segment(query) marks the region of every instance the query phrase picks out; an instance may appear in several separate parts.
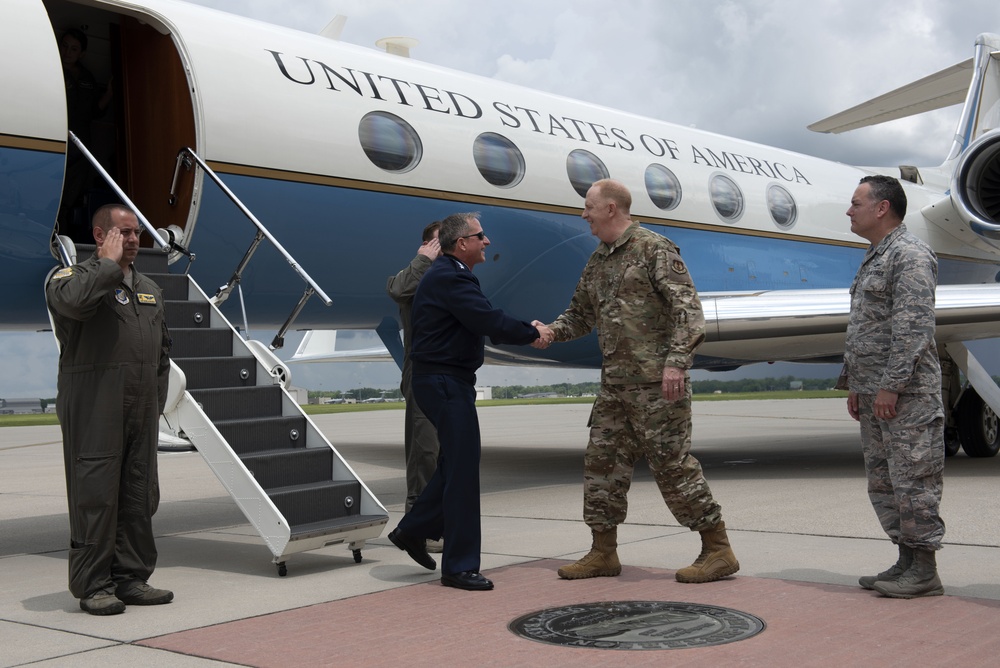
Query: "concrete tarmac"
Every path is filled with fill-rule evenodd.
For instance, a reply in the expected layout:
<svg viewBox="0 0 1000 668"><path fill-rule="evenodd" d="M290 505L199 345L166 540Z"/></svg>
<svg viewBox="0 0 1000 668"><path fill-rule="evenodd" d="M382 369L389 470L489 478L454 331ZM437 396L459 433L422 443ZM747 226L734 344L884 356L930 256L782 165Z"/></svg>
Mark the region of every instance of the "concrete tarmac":
<svg viewBox="0 0 1000 668"><path fill-rule="evenodd" d="M233 647L183 645L192 634L222 625L263 617L279 624L282 614L354 599L376 611L376 619L344 619L352 625L378 624L377 611L414 592L430 591L445 604L463 605L472 594L438 587L439 572L424 571L382 537L367 544L358 565L343 544L290 557L287 577L278 577L271 554L197 453L160 454L161 505L154 521L160 560L150 584L175 590L175 602L165 606L131 607L122 615L104 618L84 614L66 587L68 528L59 427L0 428L0 666L273 665L236 642ZM844 400L695 402L693 449L722 508L742 569L730 583L753 581L776 592L789 583L812 583L866 605L872 597L857 587L857 576L880 571L895 560L895 551L879 527L868 500L857 425L847 414ZM498 588L477 598L502 595L505 572L513 583L518 568L553 568L588 551L590 534L582 520L582 455L587 439L588 405L487 407L479 410L483 438L482 479L483 570ZM942 512L948 529L938 563L947 598L984 607L991 618L1000 610L1000 525L994 497L1000 472L1000 459L971 459L960 453L947 461ZM399 521L405 496L402 444L403 410L315 416L315 422L390 512L389 530ZM630 494L628 520L619 531L619 554L627 572L657 573L686 566L699 554L698 537L679 525L668 512L644 464L638 467ZM287 665L326 665L326 661L296 657L295 645L283 650ZM1000 645L990 634L982 651L983 665L991 665ZM714 583L670 591L670 601L721 584ZM525 613L545 607L546 591L536 586L538 600L524 601ZM406 629L384 629L382 646L407 637ZM506 634L499 637L512 648L544 646ZM771 665L794 665L791 651L783 662L780 648L770 651ZM553 663L530 653L517 664ZM932 599L892 602L912 610ZM476 665L462 660L450 663L437 655L439 665ZM732 607L747 610L753 602L736 600ZM543 571L543 582L565 583ZM614 586L615 578L600 578L602 586ZM685 665L702 665L688 653ZM614 661L623 661L630 652L617 652ZM615 665L604 652L601 665ZM948 642L937 643L947 657Z"/></svg>

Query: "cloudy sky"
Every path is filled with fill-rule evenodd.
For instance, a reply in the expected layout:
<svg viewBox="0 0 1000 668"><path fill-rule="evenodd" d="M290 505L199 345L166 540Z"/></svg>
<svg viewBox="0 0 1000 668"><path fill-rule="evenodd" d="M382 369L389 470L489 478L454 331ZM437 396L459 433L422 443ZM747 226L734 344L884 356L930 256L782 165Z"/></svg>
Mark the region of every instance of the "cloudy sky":
<svg viewBox="0 0 1000 668"><path fill-rule="evenodd" d="M957 121L959 106L838 136L810 133L806 125L971 57L976 36L982 32L1000 32L1000 3L995 0L810 0L621 0L611 3L592 0L505 0L501 2L454 0L194 0L199 4L312 33L318 32L337 14L348 16L341 40L372 48L379 37L406 36L420 41L410 56L426 62L621 109L647 116L857 165L939 164L947 153ZM0 396L50 396L54 393L55 353L50 335L7 334L0 337L6 373L0 375ZM295 366L294 381L309 388L346 389L363 385L390 387L399 381L392 364L324 365ZM483 369L483 382L530 384L596 378L594 373ZM756 375L776 375L776 368L757 364ZM293 352L299 337L289 336L286 356ZM794 374L809 371L796 364Z"/></svg>

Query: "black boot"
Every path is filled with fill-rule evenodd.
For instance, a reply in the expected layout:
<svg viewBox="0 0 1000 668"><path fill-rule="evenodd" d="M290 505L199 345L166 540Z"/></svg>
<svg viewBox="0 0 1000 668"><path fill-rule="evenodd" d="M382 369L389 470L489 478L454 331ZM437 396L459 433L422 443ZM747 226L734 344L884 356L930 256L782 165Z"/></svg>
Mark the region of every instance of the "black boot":
<svg viewBox="0 0 1000 668"><path fill-rule="evenodd" d="M898 544L899 552L899 557L896 563L884 571L872 576L862 576L859 580L860 587L870 590L874 590L874 584L879 581L896 581L910 566L913 559L913 549L900 543Z"/></svg>
<svg viewBox="0 0 1000 668"><path fill-rule="evenodd" d="M887 597L908 599L918 597L943 595L944 589L936 569L936 555L934 550L913 549L913 561L909 568L895 581L879 581L874 584L874 589Z"/></svg>

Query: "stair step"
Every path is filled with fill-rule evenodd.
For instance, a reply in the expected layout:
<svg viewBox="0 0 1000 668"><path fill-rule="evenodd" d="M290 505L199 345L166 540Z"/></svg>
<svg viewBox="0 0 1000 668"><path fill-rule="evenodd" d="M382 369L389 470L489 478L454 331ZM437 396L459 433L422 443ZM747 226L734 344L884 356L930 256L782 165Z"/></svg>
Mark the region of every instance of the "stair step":
<svg viewBox="0 0 1000 668"><path fill-rule="evenodd" d="M290 541L301 540L323 535L332 535L354 529L359 529L379 525L385 525L387 516L381 515L354 515L345 517L291 526Z"/></svg>
<svg viewBox="0 0 1000 668"><path fill-rule="evenodd" d="M164 274L168 273L168 254L163 252L157 248L140 248L138 255L133 264L143 274Z"/></svg>
<svg viewBox="0 0 1000 668"><path fill-rule="evenodd" d="M232 330L220 328L215 329L193 328L174 328L168 319L168 326L172 341L171 356L183 358L190 357L218 357L231 356L233 352L233 340L235 335Z"/></svg>
<svg viewBox="0 0 1000 668"><path fill-rule="evenodd" d="M182 301L172 299L165 297L165 317L170 328L209 328L211 324L211 305L206 301L190 301L186 299Z"/></svg>
<svg viewBox="0 0 1000 668"><path fill-rule="evenodd" d="M290 526L326 521L337 518L359 515L361 496L361 484L356 481L333 481L328 482L294 485L266 490L268 495Z"/></svg>
<svg viewBox="0 0 1000 668"><path fill-rule="evenodd" d="M297 485L332 481L333 452L331 448L325 447L270 450L244 456L240 458L253 475L263 489L282 488Z"/></svg>
<svg viewBox="0 0 1000 668"><path fill-rule="evenodd" d="M297 449L306 447L306 433L307 425L306 418L301 415L216 421L215 426L237 454L241 456L274 449Z"/></svg>
<svg viewBox="0 0 1000 668"><path fill-rule="evenodd" d="M190 390L190 394L212 421L264 417L276 417L282 415L282 391L279 385L236 388L221 388Z"/></svg>
<svg viewBox="0 0 1000 668"><path fill-rule="evenodd" d="M229 357L191 357L187 358L177 357L172 358L184 372L187 382L187 390L214 388L251 387L256 385L257 375L257 362L255 357Z"/></svg>
<svg viewBox="0 0 1000 668"><path fill-rule="evenodd" d="M189 299L189 277L185 274L153 273L154 274L145 274L156 283L162 291L164 300L168 300L185 301Z"/></svg>

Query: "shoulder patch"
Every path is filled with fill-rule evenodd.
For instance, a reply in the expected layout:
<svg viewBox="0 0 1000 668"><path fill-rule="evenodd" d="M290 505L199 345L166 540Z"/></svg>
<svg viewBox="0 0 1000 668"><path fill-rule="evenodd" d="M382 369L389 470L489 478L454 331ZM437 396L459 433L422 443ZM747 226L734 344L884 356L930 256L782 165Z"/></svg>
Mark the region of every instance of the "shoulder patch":
<svg viewBox="0 0 1000 668"><path fill-rule="evenodd" d="M680 258L676 258L671 261L671 267L674 272L678 274L686 274L687 272L686 265Z"/></svg>
<svg viewBox="0 0 1000 668"><path fill-rule="evenodd" d="M154 305L157 303L156 300L155 295L148 293L137 293L136 296L138 303L143 304L149 304Z"/></svg>
<svg viewBox="0 0 1000 668"><path fill-rule="evenodd" d="M61 279L69 277L73 275L73 267L67 267L61 269L52 276L51 280Z"/></svg>

